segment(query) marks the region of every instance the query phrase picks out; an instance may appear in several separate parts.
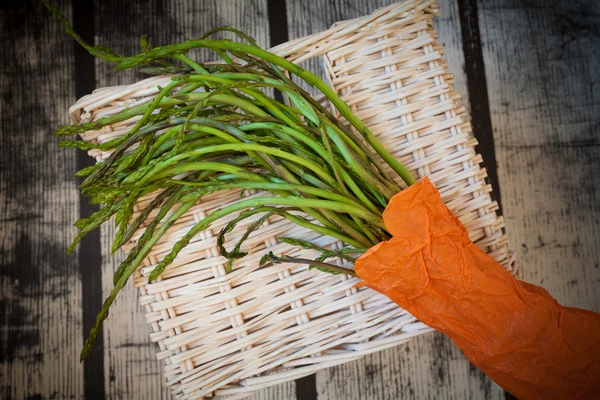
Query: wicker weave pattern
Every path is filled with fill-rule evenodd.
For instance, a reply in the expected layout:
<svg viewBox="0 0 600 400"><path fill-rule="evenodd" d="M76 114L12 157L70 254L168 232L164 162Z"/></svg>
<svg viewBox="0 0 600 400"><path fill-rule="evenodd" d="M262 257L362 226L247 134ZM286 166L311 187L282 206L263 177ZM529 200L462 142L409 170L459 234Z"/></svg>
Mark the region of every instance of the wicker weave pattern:
<svg viewBox="0 0 600 400"><path fill-rule="evenodd" d="M159 346L158 358L165 361L165 377L175 397L194 399L212 395L218 398L242 398L260 388L308 375L318 370L353 360L367 354L398 345L431 330L383 296L366 288L354 289L355 279L310 271L300 265L280 265L258 270L258 260L267 248L277 254L311 256L310 252L277 241L279 234L313 241L322 246L342 246L332 238L323 237L275 216L251 236L246 246L251 255L235 263L233 273L225 274L225 261L216 248L216 233L234 216L219 221L193 240L156 283L148 284L147 277L154 266L192 226L213 211L239 199L240 191L213 194L204 198L178 221L152 250L134 279L152 331L151 337ZM369 16L336 24L328 31L287 43L272 50L296 62L323 55L331 83L355 112L380 138L385 145L417 177L429 176L441 192L446 203L468 228L473 241L511 271L513 259L506 245L502 218L496 216L497 205L489 198L491 187L484 182L485 170L479 167L481 157L475 152L469 124L464 121L464 109L458 106L459 95L452 90L452 76L447 73L432 21L438 10L436 2L416 0L389 6ZM100 89L82 99L70 110L73 121L95 119L150 100L170 80L169 76L152 78L127 86ZM86 133L83 139L102 143L123 134L136 122L132 119L103 130ZM234 241L255 218L244 221L229 237ZM108 153L91 150L90 155L101 161ZM141 234L140 230L124 250L129 251ZM137 207L143 207L152 199L152 194L138 203ZM247 191L244 196L248 197L266 194Z"/></svg>

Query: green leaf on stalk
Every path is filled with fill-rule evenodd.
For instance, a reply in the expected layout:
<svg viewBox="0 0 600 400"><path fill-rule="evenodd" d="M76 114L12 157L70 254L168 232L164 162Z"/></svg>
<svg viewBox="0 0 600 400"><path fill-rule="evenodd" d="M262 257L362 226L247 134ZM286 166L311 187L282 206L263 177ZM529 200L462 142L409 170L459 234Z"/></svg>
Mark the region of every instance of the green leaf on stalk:
<svg viewBox="0 0 600 400"><path fill-rule="evenodd" d="M140 47L142 48L142 51L147 52L151 50L151 47L150 42L147 36L148 35L142 35L139 40Z"/></svg>
<svg viewBox="0 0 600 400"><path fill-rule="evenodd" d="M259 267L263 267L264 266L271 261L271 257L275 257L274 256L272 252L269 252L269 253L262 256L259 262Z"/></svg>

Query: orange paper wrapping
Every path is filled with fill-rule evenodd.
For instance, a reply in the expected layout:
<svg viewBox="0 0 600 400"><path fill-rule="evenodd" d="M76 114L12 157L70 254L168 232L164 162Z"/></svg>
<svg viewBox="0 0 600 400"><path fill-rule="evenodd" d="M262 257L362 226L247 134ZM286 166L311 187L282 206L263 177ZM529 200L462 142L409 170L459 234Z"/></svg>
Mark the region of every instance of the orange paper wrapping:
<svg viewBox="0 0 600 400"><path fill-rule="evenodd" d="M470 241L467 230L445 205L437 191L427 178L394 196L383 215L386 226L394 238L375 246L356 261L355 270L366 286L382 293L426 324L448 335L471 361L507 391L521 399L553 399L600 398L600 314L585 310L561 306L545 289L517 280L499 264Z"/></svg>

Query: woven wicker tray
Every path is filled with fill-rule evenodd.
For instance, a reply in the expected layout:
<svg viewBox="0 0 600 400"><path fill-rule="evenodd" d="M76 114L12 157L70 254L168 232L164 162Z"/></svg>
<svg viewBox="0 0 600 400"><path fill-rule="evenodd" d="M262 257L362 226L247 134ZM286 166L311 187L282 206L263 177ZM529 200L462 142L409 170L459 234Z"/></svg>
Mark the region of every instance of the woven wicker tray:
<svg viewBox="0 0 600 400"><path fill-rule="evenodd" d="M247 240L251 255L235 263L233 273L225 274L225 259L219 255L215 235L229 220L223 219L195 238L156 282L149 284L147 278L153 267L192 226L216 209L239 199L240 191L216 193L205 197L182 217L155 246L133 279L152 330L151 339L160 346L156 356L163 361L166 381L175 397L187 399L210 397L235 399L245 397L258 389L298 378L402 343L431 330L385 297L367 288L354 289L355 279L316 272L301 265L286 264L258 270L258 261L267 248L277 254L301 255L310 258L310 252L278 241L278 235L293 236L313 241L322 246L342 246L331 237L323 237L275 216ZM446 72L442 46L438 43L432 20L438 13L438 5L433 1L416 0L395 4L378 10L370 16L338 23L327 31L283 44L271 50L297 63L322 55L329 82L391 152L419 179L427 175L440 191L445 202L466 226L473 241L513 273L513 254L508 250L502 217L496 216L497 204L490 199L491 186L485 183L486 171L480 167L481 156L476 153L469 123L465 121L465 110L459 104L460 97L452 88L453 77ZM171 78L162 75L127 86L101 88L79 100L69 111L73 122L93 120L151 100ZM83 140L103 143L128 131L137 119L132 119L97 131L85 132ZM111 153L92 150L90 155L100 161ZM124 248L129 251L143 232L143 227ZM152 199L151 194L136 205L142 208ZM229 238L237 242L235 230ZM240 236L246 228L238 226ZM245 197L258 195L247 191Z"/></svg>

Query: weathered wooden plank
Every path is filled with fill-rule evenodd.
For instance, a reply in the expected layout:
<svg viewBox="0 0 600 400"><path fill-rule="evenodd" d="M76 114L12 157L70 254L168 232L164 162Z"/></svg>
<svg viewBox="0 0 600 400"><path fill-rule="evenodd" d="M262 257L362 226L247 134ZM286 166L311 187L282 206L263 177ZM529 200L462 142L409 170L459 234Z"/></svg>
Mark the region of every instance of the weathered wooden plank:
<svg viewBox="0 0 600 400"><path fill-rule="evenodd" d="M262 47L269 46L266 0L229 0L216 2L174 0L169 2L155 1L151 2L141 1L124 2L118 1L107 1L97 4L96 22L97 42L108 46L120 54L134 54L140 50L136 40L145 33L151 38L154 45L166 44L200 37L203 33L218 26L227 25L237 28L253 36ZM163 384L162 365L156 358L157 346L150 342L150 326L146 323L143 310L139 305L137 291L131 286L127 286L111 310L111 316L105 325L105 367L107 394L111 399L148 399L171 398ZM109 257L114 230L109 226L102 229L102 254L106 256L103 262L103 284L105 296L112 288L112 275L124 257L120 252ZM147 77L133 71L113 72L110 64L98 61L96 71L98 87L131 83ZM293 398L294 388L293 383L256 393L255 398ZM215 59L215 55L207 51L196 51L192 53L199 60Z"/></svg>
<svg viewBox="0 0 600 400"><path fill-rule="evenodd" d="M78 197L74 177L75 167L75 152L62 150L57 147L58 140L50 134L53 128L69 123L66 110L74 100L72 80L73 70L73 44L66 40L61 26L53 20L38 1L20 1L0 9L0 48L3 58L0 68L0 129L2 154L0 162L0 397L16 399L29 398L51 398L60 399L81 398L83 393L82 369L77 361L82 342L81 319L81 288L76 255L66 256L65 251L76 232L72 224L79 216ZM60 1L59 6L70 14L69 2Z"/></svg>
<svg viewBox="0 0 600 400"><path fill-rule="evenodd" d="M598 49L600 26L600 3L591 1L540 1L516 2L497 0L480 2L479 11L485 63L505 217L512 247L517 250L524 280L542 285L562 304L596 310L600 310L600 250L597 244L600 236L600 200L598 196L600 159L599 134L600 101L597 87L600 76Z"/></svg>
<svg viewBox="0 0 600 400"><path fill-rule="evenodd" d="M405 345L369 356L357 361L323 371L317 374L318 399L352 399L367 398L378 399L401 398L503 398L503 391L481 372L470 364L450 340L438 333L419 337ZM288 4L288 21L291 39L326 29L336 21L357 17L368 14L377 8L394 2L385 0L371 1L332 1L324 0L309 2L298 0L290 0ZM464 97L466 93L466 79L464 73L464 60L457 5L453 1L441 1L441 17L437 20L436 27L439 33L440 41L444 44L450 72L456 74L456 88ZM321 61L315 60L308 63L311 70L321 71Z"/></svg>

